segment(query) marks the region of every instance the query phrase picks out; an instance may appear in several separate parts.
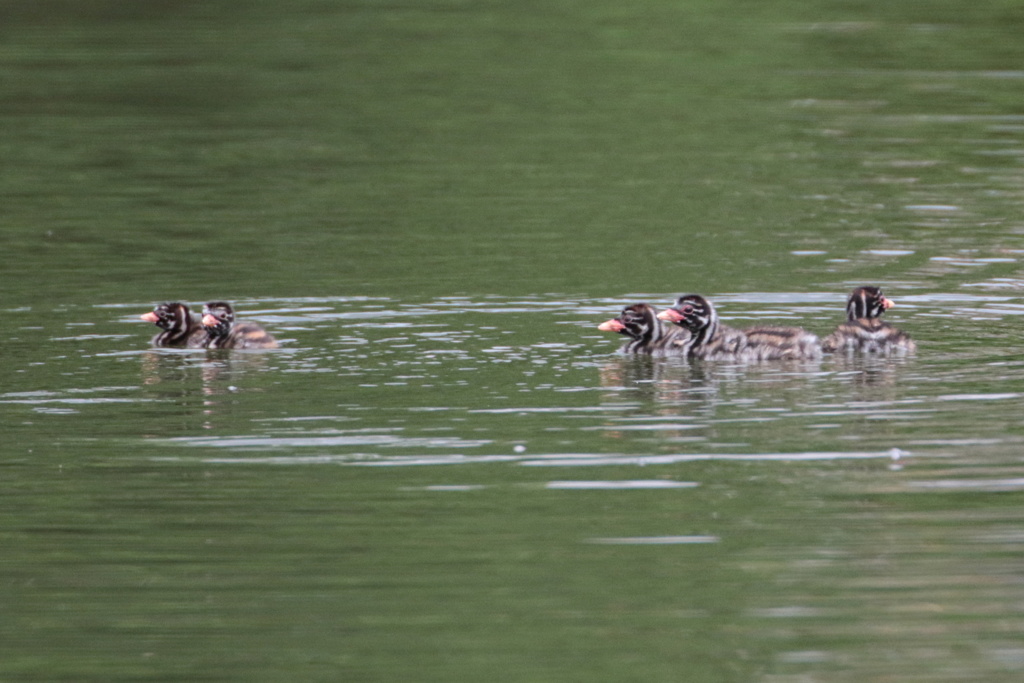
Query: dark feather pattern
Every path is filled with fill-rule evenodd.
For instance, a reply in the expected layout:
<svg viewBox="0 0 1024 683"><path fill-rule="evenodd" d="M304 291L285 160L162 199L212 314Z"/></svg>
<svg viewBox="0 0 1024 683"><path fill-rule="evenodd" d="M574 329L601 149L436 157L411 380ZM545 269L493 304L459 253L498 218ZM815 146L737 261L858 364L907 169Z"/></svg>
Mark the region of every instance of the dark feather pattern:
<svg viewBox="0 0 1024 683"><path fill-rule="evenodd" d="M204 304L203 324L206 328L208 336L206 347L212 349L269 349L278 348L278 344L274 337L261 326L254 322L240 321L236 323L232 306L226 302L217 301Z"/></svg>
<svg viewBox="0 0 1024 683"><path fill-rule="evenodd" d="M603 331L614 331L631 338L618 350L624 354L636 354L656 356L684 356L688 353L690 334L684 329L676 326L663 324L658 318L655 309L646 303L637 303L624 308L618 317L607 321L598 327Z"/></svg>
<svg viewBox="0 0 1024 683"><path fill-rule="evenodd" d="M207 339L207 331L196 316L194 316L185 304L178 302L168 302L157 305L152 312L142 315L141 318L158 326L162 331L153 337L152 345L156 347L201 348L205 346Z"/></svg>
<svg viewBox="0 0 1024 683"><path fill-rule="evenodd" d="M852 290L847 302L847 321L841 324L823 340L822 345L824 351L832 353L858 353L888 355L902 355L912 352L916 349L916 344L905 332L882 321L881 317L885 310L894 306L893 302L885 297L880 287L864 286Z"/></svg>
<svg viewBox="0 0 1024 683"><path fill-rule="evenodd" d="M796 360L821 358L821 347L817 336L801 328L784 326L757 326L741 330L730 327L720 322L717 312L709 300L699 295L689 294L679 298L674 306L660 314L659 318L670 321L689 330L692 336L689 352L691 357L709 360Z"/></svg>

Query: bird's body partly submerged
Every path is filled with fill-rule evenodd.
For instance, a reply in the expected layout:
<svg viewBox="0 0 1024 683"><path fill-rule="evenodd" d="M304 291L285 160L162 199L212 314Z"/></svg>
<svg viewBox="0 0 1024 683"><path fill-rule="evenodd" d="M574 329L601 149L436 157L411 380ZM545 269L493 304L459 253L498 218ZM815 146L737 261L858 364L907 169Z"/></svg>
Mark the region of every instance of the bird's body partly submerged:
<svg viewBox="0 0 1024 683"><path fill-rule="evenodd" d="M688 354L690 335L688 331L677 326L663 324L653 307L645 303L639 303L625 307L618 317L606 321L599 326L599 330L616 332L631 338L620 347L620 353L657 356L684 356Z"/></svg>
<svg viewBox="0 0 1024 683"><path fill-rule="evenodd" d="M206 345L207 337L207 331L198 318L192 314L187 305L179 302L169 302L159 304L150 312L142 315L140 319L153 323L163 330L152 338L152 345L156 347L191 348L201 348Z"/></svg>
<svg viewBox="0 0 1024 683"><path fill-rule="evenodd" d="M785 326L763 325L740 330L721 323L716 310L709 300L699 295L689 294L679 298L674 306L659 314L660 319L672 322L688 330L691 335L689 353L691 357L709 360L800 360L821 358L821 345L817 336L801 328Z"/></svg>
<svg viewBox="0 0 1024 683"><path fill-rule="evenodd" d="M274 337L261 326L256 323L243 321L235 322L233 307L226 302L215 301L205 304L202 322L208 336L206 347L212 349L271 349L278 348L278 344Z"/></svg>
<svg viewBox="0 0 1024 683"><path fill-rule="evenodd" d="M865 286L854 289L847 301L847 319L822 341L823 350L830 353L858 353L882 355L903 355L913 352L916 348L916 343L905 332L882 321L881 315L896 304L884 296L880 287Z"/></svg>

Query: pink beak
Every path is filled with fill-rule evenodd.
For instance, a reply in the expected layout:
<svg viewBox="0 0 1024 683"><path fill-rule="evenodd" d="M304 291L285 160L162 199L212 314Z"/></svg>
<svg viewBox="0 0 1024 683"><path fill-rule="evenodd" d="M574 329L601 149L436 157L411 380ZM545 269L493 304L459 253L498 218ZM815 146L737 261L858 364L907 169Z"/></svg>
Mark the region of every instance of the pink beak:
<svg viewBox="0 0 1024 683"><path fill-rule="evenodd" d="M600 331L615 332L622 332L625 328L622 322L617 319L611 319L599 325L598 328Z"/></svg>
<svg viewBox="0 0 1024 683"><path fill-rule="evenodd" d="M675 323L679 323L683 320L683 316L677 311L671 308L665 310L658 314L658 319Z"/></svg>
<svg viewBox="0 0 1024 683"><path fill-rule="evenodd" d="M883 310L887 310L896 305L893 301L883 296L882 300L882 304Z"/></svg>
<svg viewBox="0 0 1024 683"><path fill-rule="evenodd" d="M155 312L150 312L140 316L142 320L147 322L154 323L158 322L159 318Z"/></svg>
<svg viewBox="0 0 1024 683"><path fill-rule="evenodd" d="M213 327L218 325L219 321L213 315L209 314L205 314L202 318L202 324L207 327Z"/></svg>

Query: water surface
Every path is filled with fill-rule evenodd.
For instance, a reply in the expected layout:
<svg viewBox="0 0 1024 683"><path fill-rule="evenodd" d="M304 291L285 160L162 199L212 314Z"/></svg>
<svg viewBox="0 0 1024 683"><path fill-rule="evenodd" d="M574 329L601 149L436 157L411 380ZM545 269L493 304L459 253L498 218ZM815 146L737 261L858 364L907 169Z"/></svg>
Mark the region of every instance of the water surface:
<svg viewBox="0 0 1024 683"><path fill-rule="evenodd" d="M716 681L1016 681L1024 664L1019 634L1024 358L1020 352L1022 195L1021 12L992 6L679 3L151 3L137 7L100 1L15 3L2 10L4 291L0 391L2 573L0 678L5 680ZM919 342L914 357L747 365L625 358L596 326L636 300L664 306L688 290L708 294L731 325L782 320L826 335L841 319L846 292L858 284L881 284L898 306L886 314ZM157 301L230 299L284 342L276 353L220 353L148 349L154 329L137 318Z"/></svg>

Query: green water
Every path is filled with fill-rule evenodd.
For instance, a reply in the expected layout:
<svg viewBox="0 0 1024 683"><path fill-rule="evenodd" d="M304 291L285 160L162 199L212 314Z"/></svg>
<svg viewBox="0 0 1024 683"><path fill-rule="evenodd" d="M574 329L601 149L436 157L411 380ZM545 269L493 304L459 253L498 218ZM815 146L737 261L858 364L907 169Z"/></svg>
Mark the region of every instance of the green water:
<svg viewBox="0 0 1024 683"><path fill-rule="evenodd" d="M0 680L647 681L1017 681L1024 666L1020 617L1024 357L1019 350L1021 302L1024 11L1014 3L486 2L121 2L0 2L3 316L0 400ZM634 300L664 305L686 290L710 295L731 324L783 320L825 334L840 320L846 292L864 283L881 283L898 306L886 314L919 342L916 357L748 367L624 358L597 325ZM220 354L146 349L155 329L137 319L157 301L230 299L284 342L281 352Z"/></svg>

